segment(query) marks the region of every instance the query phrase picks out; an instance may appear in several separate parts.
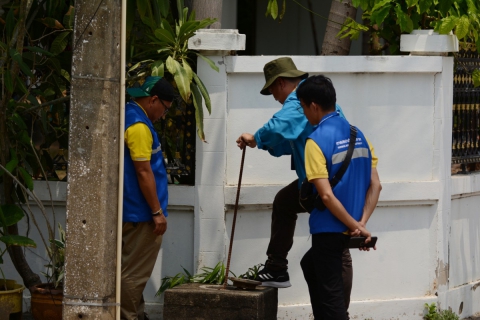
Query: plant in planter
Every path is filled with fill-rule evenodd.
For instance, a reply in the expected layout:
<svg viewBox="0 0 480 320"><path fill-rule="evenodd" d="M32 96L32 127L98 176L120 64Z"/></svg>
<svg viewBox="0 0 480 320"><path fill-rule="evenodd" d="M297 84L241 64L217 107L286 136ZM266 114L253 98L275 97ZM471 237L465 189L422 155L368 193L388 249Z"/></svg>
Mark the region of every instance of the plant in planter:
<svg viewBox="0 0 480 320"><path fill-rule="evenodd" d="M36 320L62 320L63 286L65 254L65 232L60 224L58 224L58 231L61 239L51 239L50 241L52 246L47 248L49 257L51 257L51 260L49 264L45 266L48 271L42 274L47 278L47 283L36 285L29 288L31 293L31 313Z"/></svg>
<svg viewBox="0 0 480 320"><path fill-rule="evenodd" d="M35 243L32 239L18 235L10 235L8 232L8 228L24 218L24 213L18 206L12 205L2 205L0 208L0 241L4 246L0 246L0 271L1 275L0 282L0 314L13 316L15 314L22 314L22 293L25 287L13 280L6 280L1 265L3 262L3 256L11 246L32 247L36 247Z"/></svg>
<svg viewBox="0 0 480 320"><path fill-rule="evenodd" d="M179 273L172 277L170 276L164 277L160 287L156 294L158 296L165 292L165 290L169 289L182 284L189 283L218 284L217 285L223 284L225 279L225 264L221 261L214 267L205 267L201 268L202 272L198 274L192 275L186 269L182 267L185 273ZM237 276L230 270L229 272L235 277Z"/></svg>
<svg viewBox="0 0 480 320"><path fill-rule="evenodd" d="M197 56L203 59L217 72L218 68L211 60L192 50L188 49L188 40L198 30L206 27L217 20L213 19L195 20L195 13L184 6L184 0L176 0L176 8L170 8L169 1L130 0L131 9L127 13L127 57L129 68L127 75L127 86L133 86L143 83L145 77L151 75L164 77L172 83L181 98L174 100L172 111L167 114L165 121L156 124L157 131L162 140L162 148L168 161L167 171L173 175L173 171L191 177L179 181L192 184L194 165L188 165L189 159L193 159L195 142L194 137L191 133L196 123L197 133L202 142L206 139L204 132L203 121L204 115L203 100L207 111L211 113L211 104L208 92L202 81L195 72ZM136 5L137 11L133 10Z"/></svg>

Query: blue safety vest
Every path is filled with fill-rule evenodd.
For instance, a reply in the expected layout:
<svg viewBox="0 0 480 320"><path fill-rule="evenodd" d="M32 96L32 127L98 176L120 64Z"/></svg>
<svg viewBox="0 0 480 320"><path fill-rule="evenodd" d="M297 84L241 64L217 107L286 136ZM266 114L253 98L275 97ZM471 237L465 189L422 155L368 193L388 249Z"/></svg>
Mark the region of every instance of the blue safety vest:
<svg viewBox="0 0 480 320"><path fill-rule="evenodd" d="M333 190L335 197L340 201L347 211L355 220L359 221L362 217L366 194L370 184L371 179L372 157L368 143L365 137L361 131L357 129L357 136L354 150L351 161L345 173L340 181ZM342 164L349 146L350 134L350 126L346 119L334 112L325 116L315 130L309 137L317 144L325 156L329 179L338 171ZM311 234L327 232L345 232L348 228L330 212L328 208L321 211L316 208L311 212L309 220L310 230Z"/></svg>
<svg viewBox="0 0 480 320"><path fill-rule="evenodd" d="M132 125L139 122L146 124L150 130L153 138L152 151L150 163L155 179L157 195L165 216L168 216L167 209L168 202L167 175L163 156L158 136L152 123L143 110L136 104L136 103L128 102L125 108L125 131ZM123 222L145 222L152 221L152 211L141 191L132 159L130 154L130 150L125 145L124 160L124 184L123 207Z"/></svg>

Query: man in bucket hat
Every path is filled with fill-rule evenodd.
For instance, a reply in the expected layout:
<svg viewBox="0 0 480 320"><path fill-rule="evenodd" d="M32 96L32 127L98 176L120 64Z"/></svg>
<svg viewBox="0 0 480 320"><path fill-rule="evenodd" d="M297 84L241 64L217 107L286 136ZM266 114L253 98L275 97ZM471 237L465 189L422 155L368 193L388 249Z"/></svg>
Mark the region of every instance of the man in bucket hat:
<svg viewBox="0 0 480 320"><path fill-rule="evenodd" d="M299 190L302 182L306 177L304 161L305 140L312 133L313 127L302 112L302 108L296 94L296 87L308 77L308 73L298 70L290 57L282 57L269 62L264 67L265 84L259 93L266 95L273 95L274 99L283 105L281 109L273 115L271 119L254 134L244 133L237 139L237 145L242 149L246 146L267 150L272 156L292 155L292 168L296 171L298 178L278 192L273 203L271 233L270 241L267 251L267 259L264 267L254 280L261 281L263 286L282 288L290 287L287 255L293 244L293 238L298 213L305 212L299 203ZM348 248L345 253L344 262L345 275L344 279L347 305L349 302L352 279L351 257ZM343 118L343 113L340 107L336 104L336 110Z"/></svg>
<svg viewBox="0 0 480 320"><path fill-rule="evenodd" d="M171 107L175 94L173 87L166 79L158 77L147 77L145 81L141 87L127 89L128 94L134 99L126 104L125 111L125 136L124 177L122 249L121 298L121 319L130 320L137 319L142 320L149 319L145 316L144 309L143 290L153 270L162 241L162 237L167 228L167 206L168 202L167 175L160 143L156 132L153 123L164 117Z"/></svg>

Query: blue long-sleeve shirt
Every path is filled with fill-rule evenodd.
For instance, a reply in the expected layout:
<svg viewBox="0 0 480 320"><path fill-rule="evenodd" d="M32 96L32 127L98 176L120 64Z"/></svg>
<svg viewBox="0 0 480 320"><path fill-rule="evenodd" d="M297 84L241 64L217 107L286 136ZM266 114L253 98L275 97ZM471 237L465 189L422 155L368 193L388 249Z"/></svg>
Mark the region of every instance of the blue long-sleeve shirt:
<svg viewBox="0 0 480 320"><path fill-rule="evenodd" d="M301 110L301 105L296 93L294 90L286 99L281 110L275 113L269 121L254 134L255 140L259 149L267 150L273 156L278 157L285 155L292 155L295 169L299 180L298 188L300 188L302 182L306 176L304 160L304 152L306 139L313 131L313 127L309 122ZM343 118L344 116L340 106L336 105L337 113L338 111Z"/></svg>

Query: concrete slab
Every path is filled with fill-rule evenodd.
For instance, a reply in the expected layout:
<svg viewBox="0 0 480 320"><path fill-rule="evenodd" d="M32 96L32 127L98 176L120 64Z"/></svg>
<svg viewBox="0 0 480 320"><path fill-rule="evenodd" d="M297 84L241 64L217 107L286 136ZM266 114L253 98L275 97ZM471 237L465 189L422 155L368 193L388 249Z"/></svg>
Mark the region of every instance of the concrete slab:
<svg viewBox="0 0 480 320"><path fill-rule="evenodd" d="M214 320L218 319L241 320L251 319L272 320L277 320L278 291L276 288L262 287L258 287L254 290L246 290L234 289L220 290L221 286L210 285L194 283L190 283L166 290L165 294L164 309L164 319L172 320L187 319L204 320L202 319Z"/></svg>

